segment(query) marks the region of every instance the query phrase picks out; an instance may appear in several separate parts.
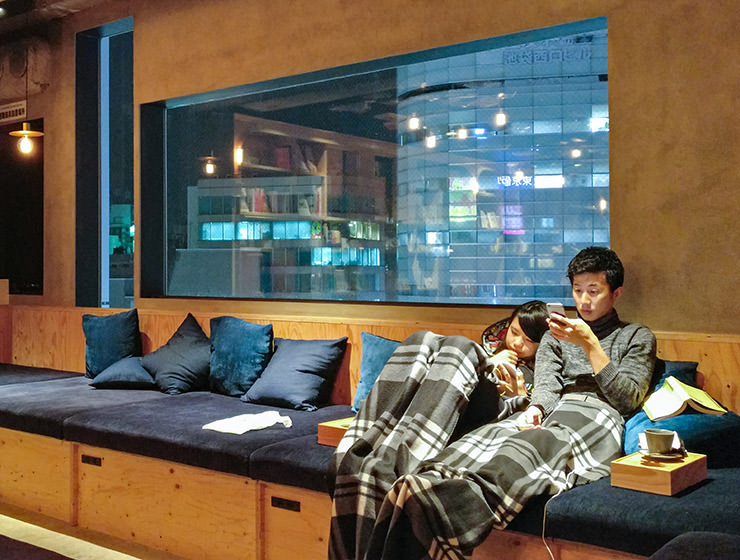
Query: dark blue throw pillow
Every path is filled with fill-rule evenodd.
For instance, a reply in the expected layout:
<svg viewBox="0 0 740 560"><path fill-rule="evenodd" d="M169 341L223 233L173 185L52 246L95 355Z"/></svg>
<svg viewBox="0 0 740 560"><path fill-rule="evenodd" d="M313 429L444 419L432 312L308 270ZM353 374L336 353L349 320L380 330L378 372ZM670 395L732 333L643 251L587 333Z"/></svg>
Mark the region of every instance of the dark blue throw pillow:
<svg viewBox="0 0 740 560"><path fill-rule="evenodd" d="M269 361L272 349L273 330L271 324L265 325L251 323L235 317L224 316L211 319L211 339L210 388L212 392L233 396L243 396L262 373Z"/></svg>
<svg viewBox="0 0 740 560"><path fill-rule="evenodd" d="M312 411L328 403L331 394L335 378L342 361L346 349L347 337L334 340L317 340L275 339L275 351L268 365L260 377L241 399L248 402L301 410Z"/></svg>
<svg viewBox="0 0 740 560"><path fill-rule="evenodd" d="M668 361L658 358L656 361L651 383L650 394L661 387L667 377L672 376L678 379L678 380L691 386L696 386L696 382L698 363L689 361Z"/></svg>
<svg viewBox="0 0 740 560"><path fill-rule="evenodd" d="M82 326L86 341L85 351L86 369L85 376L92 379L115 362L128 357L141 356L142 350L137 309L127 311L111 315L101 316L86 314L82 316Z"/></svg>
<svg viewBox="0 0 740 560"><path fill-rule="evenodd" d="M639 450L638 435L648 428L661 428L676 431L684 443L686 449L692 452L706 454L708 468L719 468L740 466L740 416L732 412L721 415L712 415L695 412L690 408L676 416L652 422L642 408L626 422L624 433L624 450L627 455ZM652 384L653 390L660 388L667 376L672 376L689 385L696 386L697 363L665 361L657 359Z"/></svg>
<svg viewBox="0 0 740 560"><path fill-rule="evenodd" d="M142 358L142 365L154 378L160 391L170 394L178 394L187 392L207 389L208 385L210 356L210 341L192 314L188 313L184 320L166 344Z"/></svg>
<svg viewBox="0 0 740 560"><path fill-rule="evenodd" d="M353 402L352 411L358 412L364 400L367 396L383 368L392 354L401 343L399 341L388 339L362 331L361 338L362 351L360 369L360 377Z"/></svg>
<svg viewBox="0 0 740 560"><path fill-rule="evenodd" d="M150 373L142 366L140 357L129 357L118 361L104 370L91 381L90 385L98 389L153 389L157 387L154 379Z"/></svg>

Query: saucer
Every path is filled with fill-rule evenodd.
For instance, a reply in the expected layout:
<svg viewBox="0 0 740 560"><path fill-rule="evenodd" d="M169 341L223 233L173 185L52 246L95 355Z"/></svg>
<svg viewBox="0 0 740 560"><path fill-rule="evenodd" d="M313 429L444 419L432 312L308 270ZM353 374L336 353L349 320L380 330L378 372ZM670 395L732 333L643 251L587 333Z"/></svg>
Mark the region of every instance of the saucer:
<svg viewBox="0 0 740 560"><path fill-rule="evenodd" d="M684 458L686 456L685 452L681 449L672 451L668 453L652 453L645 449L639 449L639 451L643 457L649 460L664 461L668 461L680 459Z"/></svg>

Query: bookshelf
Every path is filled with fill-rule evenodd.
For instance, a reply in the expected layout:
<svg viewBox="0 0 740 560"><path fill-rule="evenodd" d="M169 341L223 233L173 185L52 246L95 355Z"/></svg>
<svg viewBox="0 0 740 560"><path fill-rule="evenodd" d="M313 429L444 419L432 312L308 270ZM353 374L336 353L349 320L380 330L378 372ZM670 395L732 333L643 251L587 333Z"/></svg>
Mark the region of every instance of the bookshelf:
<svg viewBox="0 0 740 560"><path fill-rule="evenodd" d="M233 176L223 178L202 178L187 188L187 248L178 250L168 293L198 293L198 288L188 284L207 261L210 266L232 266L231 286L218 288L228 296L316 299L348 299L381 297L385 289L386 240L384 227L392 218L392 205L388 202L386 178L378 175L379 159L395 163L396 144L237 114L234 118L234 147L243 149L243 162L234 162Z"/></svg>

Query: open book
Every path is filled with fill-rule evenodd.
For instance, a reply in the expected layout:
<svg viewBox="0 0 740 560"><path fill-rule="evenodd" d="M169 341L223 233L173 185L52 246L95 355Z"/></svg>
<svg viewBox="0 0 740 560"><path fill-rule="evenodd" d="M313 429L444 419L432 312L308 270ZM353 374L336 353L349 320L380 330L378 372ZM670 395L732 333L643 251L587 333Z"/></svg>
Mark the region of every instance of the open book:
<svg viewBox="0 0 740 560"><path fill-rule="evenodd" d="M669 376L665 381L662 387L649 396L643 405L643 409L651 420L655 421L681 414L689 406L699 412L709 414L723 414L727 411L704 391L681 382L673 376Z"/></svg>

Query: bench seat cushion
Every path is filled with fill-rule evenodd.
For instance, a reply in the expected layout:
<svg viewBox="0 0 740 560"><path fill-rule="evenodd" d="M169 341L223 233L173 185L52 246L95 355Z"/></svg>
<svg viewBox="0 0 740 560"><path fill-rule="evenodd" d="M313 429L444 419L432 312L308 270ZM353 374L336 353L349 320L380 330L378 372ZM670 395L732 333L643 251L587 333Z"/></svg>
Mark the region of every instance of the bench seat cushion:
<svg viewBox="0 0 740 560"><path fill-rule="evenodd" d="M612 487L609 478L574 488L553 499L547 506L546 536L580 542L647 556L678 535L690 531L722 531L729 534L740 535L740 517L737 513L737 505L740 501L740 468L710 469L706 480L673 496L664 496L620 488Z"/></svg>
<svg viewBox="0 0 740 560"><path fill-rule="evenodd" d="M81 377L82 373L54 369L25 366L4 363L0 363L0 386L13 384L52 380L73 377Z"/></svg>
<svg viewBox="0 0 740 560"><path fill-rule="evenodd" d="M65 419L79 412L97 409L106 409L124 403L163 399L167 396L154 390L121 390L95 389L89 385L90 379L78 374L74 377L1 386L0 391L0 426L7 428L63 439L63 423Z"/></svg>
<svg viewBox="0 0 740 560"><path fill-rule="evenodd" d="M313 412L298 411L245 403L237 398L209 392L193 392L177 395L171 395L157 401L144 402L76 414L65 421L65 439L95 446L167 460L238 475L251 476L249 456L259 448L283 440L309 435L315 438L319 422L348 416L349 407L339 405L326 407ZM254 414L274 409L290 417L293 425L289 429L280 424L239 435L201 429L204 425L214 421L245 414Z"/></svg>
<svg viewBox="0 0 740 560"><path fill-rule="evenodd" d="M250 458L252 477L264 481L329 493L328 468L332 456L336 448L331 446L322 445L317 443L317 434L313 434L275 443L260 448L253 452ZM346 407L345 412L351 414L350 408Z"/></svg>

